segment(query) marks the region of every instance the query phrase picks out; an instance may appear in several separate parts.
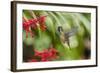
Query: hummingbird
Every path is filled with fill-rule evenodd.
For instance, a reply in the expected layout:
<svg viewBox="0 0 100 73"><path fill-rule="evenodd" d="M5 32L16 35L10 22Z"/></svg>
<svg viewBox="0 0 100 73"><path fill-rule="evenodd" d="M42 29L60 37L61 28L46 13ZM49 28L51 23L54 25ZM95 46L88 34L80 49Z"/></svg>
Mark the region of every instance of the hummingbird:
<svg viewBox="0 0 100 73"><path fill-rule="evenodd" d="M67 31L67 32L63 30L62 26L58 26L58 31L60 34L60 38L61 42L65 44L65 47L67 44L70 48L69 36L70 37L74 35L78 32L78 27L72 27L71 30Z"/></svg>

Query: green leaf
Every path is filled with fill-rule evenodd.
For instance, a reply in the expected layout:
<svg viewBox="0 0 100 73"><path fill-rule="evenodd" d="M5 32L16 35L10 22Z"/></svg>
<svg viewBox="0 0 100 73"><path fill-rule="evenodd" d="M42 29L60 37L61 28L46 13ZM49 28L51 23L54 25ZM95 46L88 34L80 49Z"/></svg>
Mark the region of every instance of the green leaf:
<svg viewBox="0 0 100 73"><path fill-rule="evenodd" d="M34 41L33 44L34 48L40 51L45 50L43 49L48 49L50 47L52 40L50 36L45 32L42 32L41 37L38 36L34 37Z"/></svg>
<svg viewBox="0 0 100 73"><path fill-rule="evenodd" d="M28 11L30 10L23 10L23 15L24 13L27 18L28 19L29 19L33 18Z"/></svg>
<svg viewBox="0 0 100 73"><path fill-rule="evenodd" d="M46 16L45 25L47 26L47 30L51 33L51 35L55 40L55 33L56 29L55 31L55 25L52 19L49 14L45 11L40 12L40 15L48 15Z"/></svg>
<svg viewBox="0 0 100 73"><path fill-rule="evenodd" d="M34 38L31 37L29 33L28 32L28 37L26 37L26 34L24 30L23 32L23 36L22 39L23 37L23 42L27 45L32 45L33 43Z"/></svg>
<svg viewBox="0 0 100 73"><path fill-rule="evenodd" d="M71 28L70 23L69 25L67 18L66 20L65 16L61 15L64 13L62 12L55 12L57 15L59 20L62 25L63 29L66 31ZM67 14L67 13L66 12L66 14Z"/></svg>

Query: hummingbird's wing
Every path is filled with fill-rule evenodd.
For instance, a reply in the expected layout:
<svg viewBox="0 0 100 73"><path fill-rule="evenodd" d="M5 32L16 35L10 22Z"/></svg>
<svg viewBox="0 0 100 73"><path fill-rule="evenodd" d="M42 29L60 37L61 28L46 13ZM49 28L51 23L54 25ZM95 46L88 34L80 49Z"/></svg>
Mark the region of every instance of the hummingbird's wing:
<svg viewBox="0 0 100 73"><path fill-rule="evenodd" d="M69 46L69 36L65 34L65 41Z"/></svg>
<svg viewBox="0 0 100 73"><path fill-rule="evenodd" d="M78 27L74 27L70 30L71 31L65 32L65 36L69 37L75 35L78 31Z"/></svg>
<svg viewBox="0 0 100 73"><path fill-rule="evenodd" d="M69 37L70 37L76 34L78 30L77 27L73 27L69 32L65 32L65 41L66 41L68 45L70 45L69 41Z"/></svg>

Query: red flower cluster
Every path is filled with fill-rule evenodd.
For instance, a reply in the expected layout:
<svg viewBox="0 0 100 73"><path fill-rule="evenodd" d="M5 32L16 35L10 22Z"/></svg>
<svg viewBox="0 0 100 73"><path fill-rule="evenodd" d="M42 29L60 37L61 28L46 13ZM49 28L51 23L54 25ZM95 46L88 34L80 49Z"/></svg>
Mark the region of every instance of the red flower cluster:
<svg viewBox="0 0 100 73"><path fill-rule="evenodd" d="M45 50L42 52L40 52L36 50L33 51L35 52L34 57L38 57L40 59L33 59L28 62L34 62L41 61L45 62L46 61L50 61L54 60L58 58L58 54L57 56L58 51L54 48L50 48L49 50Z"/></svg>
<svg viewBox="0 0 100 73"><path fill-rule="evenodd" d="M26 38L28 35L28 31L31 35L32 37L33 35L33 34L31 30L31 28L36 29L37 27L37 23L41 24L40 25L40 29L43 31L47 30L46 29L45 20L46 16L43 16L39 17L35 19L31 19L27 21L23 18L24 20L23 24L23 28L26 32Z"/></svg>

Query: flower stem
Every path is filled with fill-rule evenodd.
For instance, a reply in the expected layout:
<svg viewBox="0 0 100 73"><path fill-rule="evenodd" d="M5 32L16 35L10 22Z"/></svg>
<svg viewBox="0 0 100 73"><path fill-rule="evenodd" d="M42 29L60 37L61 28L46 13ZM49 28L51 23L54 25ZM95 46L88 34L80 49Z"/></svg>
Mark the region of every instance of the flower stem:
<svg viewBox="0 0 100 73"><path fill-rule="evenodd" d="M23 21L28 21L28 19L24 13L23 14Z"/></svg>

